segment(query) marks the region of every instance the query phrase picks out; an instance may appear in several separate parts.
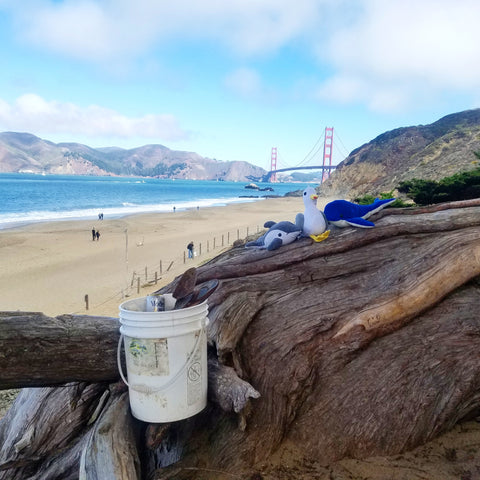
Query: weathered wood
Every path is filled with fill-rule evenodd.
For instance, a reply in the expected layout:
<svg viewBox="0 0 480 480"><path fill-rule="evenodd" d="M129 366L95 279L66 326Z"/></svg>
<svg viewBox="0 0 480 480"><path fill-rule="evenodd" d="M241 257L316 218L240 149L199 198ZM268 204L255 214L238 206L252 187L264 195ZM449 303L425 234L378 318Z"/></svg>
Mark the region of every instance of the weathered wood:
<svg viewBox="0 0 480 480"><path fill-rule="evenodd" d="M140 430L138 422L134 422L129 412L128 401L128 392L118 395L112 395L99 418L95 424L86 441L82 451L79 468L80 479L91 480L119 479L134 480L141 478L141 465L138 446L140 435Z"/></svg>
<svg viewBox="0 0 480 480"><path fill-rule="evenodd" d="M374 219L376 227L370 230L348 228L334 230L327 241L315 244L308 240L301 240L273 252L233 250L201 267L198 272L198 282L221 277L221 285L209 300L210 314L209 336L222 362L233 366L239 376L249 382L262 395L254 404L246 431L240 434L234 425L211 423L211 433L215 440L210 447L197 445L212 467L239 468L261 461L284 443L297 445L299 454L326 463L345 456L383 455L397 453L428 441L480 407L480 321L476 313L480 300L480 290L475 278L479 275L480 255L480 207L472 206L443 210L437 206L404 215L395 213ZM237 446L240 442L245 457L239 459Z"/></svg>
<svg viewBox="0 0 480 480"><path fill-rule="evenodd" d="M0 451L0 480L23 480L27 478L31 480L61 479L70 480L78 479L78 473L80 458L90 432L89 421L97 410L100 400L109 387L104 384L78 384L55 388L23 389L15 402L0 423L0 436L2 447Z"/></svg>
<svg viewBox="0 0 480 480"><path fill-rule="evenodd" d="M197 285L218 278L220 285L209 299L209 343L219 360L210 359L212 394L228 392L216 401L223 409L210 404L206 411L190 420L163 427L148 427L146 435L124 437L129 446L143 437L139 454L144 478L195 478L195 468L213 478L253 472L273 452L294 445L298 455L322 465L345 456L360 457L395 454L417 447L480 411L480 319L477 312L480 301L480 208L475 201L441 210L440 206L403 212L394 211L372 218L377 226L372 230L335 229L326 241L317 244L306 238L272 252L233 249L198 268ZM48 449L39 457L38 449L16 451L14 445L24 445L45 442L46 428L30 439L28 423L14 422L11 411L0 425L0 442L6 446L0 464L0 471L30 472L41 466L47 474L44 479L68 478L79 464L81 451L86 452L87 436L81 436L73 445L61 447L69 456L55 457L59 450ZM84 419L75 428L79 432L100 431L101 417L87 425L101 399L100 391L81 414L75 410L65 413ZM83 456L96 473L100 456L91 453L106 440L92 434L91 452ZM121 410L121 399L116 402L112 401L101 411L109 430L114 427L109 419ZM50 472L53 457L61 460L64 477ZM101 449L105 457L115 458L111 436ZM237 407L243 408L242 419L249 412L248 421L238 428ZM135 449L130 450L127 464L136 472ZM50 416L44 423L52 423L54 407L49 404ZM171 460L180 460L171 470L165 468ZM51 399L58 409L64 398ZM177 280L164 291L175 287Z"/></svg>
<svg viewBox="0 0 480 480"><path fill-rule="evenodd" d="M116 357L116 353L119 337L119 319L104 317L63 315L53 318L40 313L20 312L0 312L0 389L57 385L72 382L114 382L119 378Z"/></svg>
<svg viewBox="0 0 480 480"><path fill-rule="evenodd" d="M234 369L230 367L220 364L215 357L209 357L208 362L208 370L210 393L210 399L216 403L226 412L232 412L239 413L244 409L251 398L255 399L260 397L260 393L253 388L250 384L239 378Z"/></svg>
<svg viewBox="0 0 480 480"><path fill-rule="evenodd" d="M119 323L117 319L101 317L64 315L54 318L39 313L19 312L0 312L0 350L3 354L0 358L0 389L62 385L73 382L116 382L119 378L116 352L119 339ZM210 358L208 375L210 399L228 412L234 410L237 414L246 406L249 398L258 398L259 394L249 384L238 377L233 369L219 364L216 359Z"/></svg>

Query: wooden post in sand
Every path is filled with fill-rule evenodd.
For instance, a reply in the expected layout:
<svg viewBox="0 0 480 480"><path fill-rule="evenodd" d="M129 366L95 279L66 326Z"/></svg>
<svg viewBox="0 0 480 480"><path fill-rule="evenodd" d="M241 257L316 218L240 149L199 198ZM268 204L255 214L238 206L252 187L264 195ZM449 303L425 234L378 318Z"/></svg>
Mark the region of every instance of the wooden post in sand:
<svg viewBox="0 0 480 480"><path fill-rule="evenodd" d="M89 308L89 297L87 293L84 298L86 306L85 308L88 312Z"/></svg>

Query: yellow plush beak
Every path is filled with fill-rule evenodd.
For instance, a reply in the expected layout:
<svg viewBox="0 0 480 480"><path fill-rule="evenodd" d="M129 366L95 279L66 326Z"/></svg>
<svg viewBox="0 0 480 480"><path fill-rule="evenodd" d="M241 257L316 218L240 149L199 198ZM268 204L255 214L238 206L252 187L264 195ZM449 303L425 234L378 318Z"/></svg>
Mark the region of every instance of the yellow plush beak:
<svg viewBox="0 0 480 480"><path fill-rule="evenodd" d="M328 230L323 233L318 235L310 235L310 239L311 238L316 242L320 242L324 240L329 237L330 231L331 230Z"/></svg>
<svg viewBox="0 0 480 480"><path fill-rule="evenodd" d="M318 199L318 195L313 194L309 197L313 200L317 200Z"/></svg>

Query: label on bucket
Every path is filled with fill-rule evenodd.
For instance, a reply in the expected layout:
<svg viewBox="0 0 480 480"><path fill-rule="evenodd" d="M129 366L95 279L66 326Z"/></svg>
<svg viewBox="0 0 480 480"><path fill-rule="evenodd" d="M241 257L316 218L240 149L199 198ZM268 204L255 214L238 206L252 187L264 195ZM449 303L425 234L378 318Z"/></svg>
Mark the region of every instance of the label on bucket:
<svg viewBox="0 0 480 480"><path fill-rule="evenodd" d="M127 362L129 366L129 370L133 373L137 375L168 376L170 372L168 354L168 343L166 338L160 339L142 339L130 338L128 342L128 347L127 351L128 355Z"/></svg>

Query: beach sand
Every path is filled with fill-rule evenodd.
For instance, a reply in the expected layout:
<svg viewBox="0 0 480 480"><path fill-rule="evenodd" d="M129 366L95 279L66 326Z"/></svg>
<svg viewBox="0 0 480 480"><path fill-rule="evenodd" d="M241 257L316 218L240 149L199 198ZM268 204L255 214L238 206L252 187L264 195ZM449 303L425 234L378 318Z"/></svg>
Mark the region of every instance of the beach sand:
<svg viewBox="0 0 480 480"><path fill-rule="evenodd" d="M145 214L113 219L51 222L35 224L0 231L0 254L1 262L0 285L0 310L39 311L51 316L68 313L113 316L118 317L118 305L127 299L146 295L167 284L191 266L196 266L217 255L236 240L263 230L263 222L287 220L294 222L296 213L304 211L302 197L282 197L225 206L155 214ZM183 259L187 254L186 246L190 241L194 242L197 255L194 259ZM101 231L100 241L92 241L91 228ZM85 295L88 295L89 310L86 310ZM156 270L159 283L153 284ZM327 202L323 199L319 203L320 208ZM137 294L138 281L141 289Z"/></svg>

